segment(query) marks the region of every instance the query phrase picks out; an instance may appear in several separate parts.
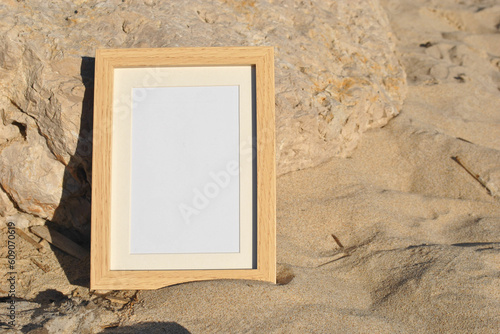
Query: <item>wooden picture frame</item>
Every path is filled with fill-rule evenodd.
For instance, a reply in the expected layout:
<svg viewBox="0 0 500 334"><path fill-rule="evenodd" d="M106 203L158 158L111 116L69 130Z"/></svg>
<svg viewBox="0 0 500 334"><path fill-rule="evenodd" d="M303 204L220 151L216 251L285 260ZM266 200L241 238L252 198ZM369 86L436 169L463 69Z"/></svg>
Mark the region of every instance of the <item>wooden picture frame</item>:
<svg viewBox="0 0 500 334"><path fill-rule="evenodd" d="M260 280L276 283L276 237L274 81L273 47L208 47L203 48L113 49L96 50L92 182L91 289L154 289L184 282L219 279L243 279ZM213 153L199 156L200 165L205 165L205 159L221 162L225 146L219 144L228 142L237 149L237 160L224 165L237 171L232 195L220 195L213 206L224 210L212 212L206 228L200 223L182 227L182 242L177 242L177 234L163 231L178 231L165 226L178 214L167 210L164 217L158 205L149 210L149 198L155 199L157 195L151 195L145 186L158 184L157 192L167 200L178 196L177 192L169 194L163 175L154 168L139 172L143 168L158 166L158 160L167 170L166 175L176 175L173 166L190 151L179 147L174 137L186 133L173 127L164 130L156 124L174 124L173 118L164 119L164 109L174 116L192 120L201 116L195 132L186 137L194 148L219 147ZM164 141L168 137L168 154L157 153L163 158L157 160L154 148L148 150L153 134ZM182 218L190 217L194 211L182 211L183 206L178 205ZM226 210L232 202L238 210ZM149 134L147 122L156 130ZM207 137L216 138L206 147ZM216 120L210 118L211 113L221 116ZM207 107L207 114L199 113L202 107ZM162 242L158 235L167 237L168 242ZM191 180L188 167L184 174ZM147 233L156 241L148 242ZM215 126L205 129L205 122ZM176 186L180 187L186 182L180 180ZM221 238L222 242L212 240L214 236ZM210 238L201 238L208 233ZM165 147L158 144L160 151ZM186 160L189 167L192 160Z"/></svg>

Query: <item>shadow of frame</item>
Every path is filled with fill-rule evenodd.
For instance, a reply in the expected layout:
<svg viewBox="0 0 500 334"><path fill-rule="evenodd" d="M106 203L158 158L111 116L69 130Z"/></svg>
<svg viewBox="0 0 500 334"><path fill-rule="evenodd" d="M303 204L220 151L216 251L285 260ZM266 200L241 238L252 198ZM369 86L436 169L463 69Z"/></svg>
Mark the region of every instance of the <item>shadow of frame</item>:
<svg viewBox="0 0 500 334"><path fill-rule="evenodd" d="M91 189L92 163L93 106L94 88L94 77L95 57L82 57L80 72L81 78L85 88L82 104L82 108L77 146L74 154L65 168L62 186L63 190L59 205L54 214L53 218L46 223L50 230L59 232L84 248L87 252L80 260L52 246L52 248L69 282L73 284L89 288L90 272L90 258L89 254L90 246Z"/></svg>

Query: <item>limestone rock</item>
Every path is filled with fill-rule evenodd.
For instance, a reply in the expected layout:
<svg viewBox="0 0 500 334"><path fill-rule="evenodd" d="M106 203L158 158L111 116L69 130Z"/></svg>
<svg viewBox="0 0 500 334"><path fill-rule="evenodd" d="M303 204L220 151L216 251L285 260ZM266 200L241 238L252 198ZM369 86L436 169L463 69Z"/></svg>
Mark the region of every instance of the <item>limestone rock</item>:
<svg viewBox="0 0 500 334"><path fill-rule="evenodd" d="M77 227L83 232L87 231L90 203L93 79L93 58L97 48L266 45L275 47L276 83L277 174L317 165L333 156L349 155L367 129L382 126L399 112L405 93L405 74L394 54L394 47L387 19L377 0L303 1L278 0L272 1L243 1L225 0L209 1L187 0L182 2L149 0L145 1L23 1L5 0L0 5L0 32L4 37L0 44L0 110L2 118L0 141L0 211L12 210L12 206L26 213Z"/></svg>
<svg viewBox="0 0 500 334"><path fill-rule="evenodd" d="M21 210L32 213L43 218L51 219L61 197L62 189L62 180L59 176L64 173L64 165L49 156L44 147L39 145L31 145L25 142L15 142L4 149L0 158L0 180L4 189L19 206Z"/></svg>

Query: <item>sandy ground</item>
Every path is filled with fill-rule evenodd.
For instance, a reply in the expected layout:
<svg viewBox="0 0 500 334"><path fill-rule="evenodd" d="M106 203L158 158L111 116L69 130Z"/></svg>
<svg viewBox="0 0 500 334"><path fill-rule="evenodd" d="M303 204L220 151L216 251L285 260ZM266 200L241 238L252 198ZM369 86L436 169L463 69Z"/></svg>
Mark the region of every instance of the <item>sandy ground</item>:
<svg viewBox="0 0 500 334"><path fill-rule="evenodd" d="M25 245L26 278L24 283L25 300L19 321L24 322L23 333L87 332L122 333L314 333L497 333L500 327L500 138L500 1L464 1L384 0L383 4L389 15L398 44L398 54L408 75L409 91L402 113L385 127L366 134L361 145L351 158L333 160L316 168L290 173L278 178L277 248L279 285L250 281L217 281L184 284L153 291L89 292L87 288L70 285L58 264L60 260L86 266L58 253L58 263L52 250L41 254ZM51 269L46 273L29 262L28 255L37 257ZM484 187L453 159L455 157L484 183ZM75 268L72 277L84 281L86 276ZM105 297L123 297L125 305ZM344 247L339 246L331 234L336 236Z"/></svg>

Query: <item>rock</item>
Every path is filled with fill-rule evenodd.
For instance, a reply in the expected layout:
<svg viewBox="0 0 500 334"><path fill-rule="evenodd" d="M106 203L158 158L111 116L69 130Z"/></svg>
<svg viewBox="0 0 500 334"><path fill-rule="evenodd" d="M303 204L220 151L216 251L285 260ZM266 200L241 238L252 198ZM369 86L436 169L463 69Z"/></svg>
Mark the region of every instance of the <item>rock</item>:
<svg viewBox="0 0 500 334"><path fill-rule="evenodd" d="M5 217L3 216L7 216L11 214L16 214L17 212L16 208L14 207L13 202L3 190L0 190L0 208L1 208L0 212L0 216Z"/></svg>
<svg viewBox="0 0 500 334"><path fill-rule="evenodd" d="M93 59L96 48L270 45L275 47L276 88L277 169L279 174L316 165L334 156L347 156L354 150L366 130L382 126L398 113L405 94L405 74L394 54L394 46L387 19L377 0L351 0L311 2L277 1L201 1L165 2L152 0L131 2L127 1L7 1L0 4L1 32L4 37L0 45L0 110L2 118L0 141L0 212L12 211L13 207L26 213L73 227L88 235L90 203L93 78Z"/></svg>
<svg viewBox="0 0 500 334"><path fill-rule="evenodd" d="M14 142L2 150L0 157L0 181L4 189L18 206L22 210L43 218L51 219L61 197L62 189L62 180L59 176L64 173L64 165L49 156L44 146L22 142Z"/></svg>
<svg viewBox="0 0 500 334"><path fill-rule="evenodd" d="M276 283L279 285L285 285L291 282L295 276L295 275L291 266L287 264L283 264L279 263L277 265L277 272Z"/></svg>

